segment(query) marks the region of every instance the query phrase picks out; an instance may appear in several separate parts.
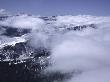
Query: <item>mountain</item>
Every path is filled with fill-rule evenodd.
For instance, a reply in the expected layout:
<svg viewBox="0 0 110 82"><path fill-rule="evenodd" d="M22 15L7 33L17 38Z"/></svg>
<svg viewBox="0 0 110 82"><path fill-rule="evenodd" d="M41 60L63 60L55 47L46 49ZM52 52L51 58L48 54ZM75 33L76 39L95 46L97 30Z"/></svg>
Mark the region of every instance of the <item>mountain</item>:
<svg viewBox="0 0 110 82"><path fill-rule="evenodd" d="M91 66L91 62L93 62L97 62L98 56L96 56L97 53L102 55L103 58L103 53L107 53L109 52L105 50L108 50L110 38L109 40L109 31L110 17L101 17L86 15L70 16L72 15L62 16L37 16L26 14L20 14L12 15L4 13L6 14L0 14L0 78L0 82L5 82L7 77L9 81L10 82L50 82L61 81L65 79L67 79L75 75L80 74L84 71L86 71L82 68L89 69L85 67L91 67L91 70L94 65L94 63L92 63L92 66ZM79 69L73 69L78 67L77 65L79 65ZM104 62L100 60L102 58L99 58L100 62Z"/></svg>
<svg viewBox="0 0 110 82"><path fill-rule="evenodd" d="M22 36L31 34L33 29L33 27L29 28L23 28L16 26L16 27L9 25L12 23L9 21L14 21L14 20L18 23L20 23L16 20L23 19L25 16L23 15L24 16L20 15L17 15L13 16L7 16L3 17L5 16L0 16L1 20L0 23L1 21L0 25L0 29L1 43L4 38L2 37L5 36L8 40L13 38L13 41L16 40L16 36L17 37L22 39ZM57 18L56 16L53 16L49 17L37 17L40 19L45 21L45 26L46 24L45 28L40 27L43 29L35 29L36 32L44 32L44 33L52 35L52 33L50 33L51 29L53 29L53 32L62 33L68 32L71 31L80 31L86 28L91 28L95 29L97 28L95 24L79 25L70 24L66 24L58 25L56 24ZM13 45L12 46L13 42L10 46L9 41L8 43L6 42L7 43L4 42L0 44L5 46L1 48L0 51L1 53L0 55L1 59L0 57L1 61L2 61L6 59L10 59L12 60L20 57L21 54L21 56L24 55L29 56L33 55L30 53L33 53L34 55L35 51L34 48L30 47L29 46L27 43L29 40L29 38L26 42L24 39L24 42L18 41L20 42L17 42ZM25 15L27 16L25 17L35 18L37 21L36 17L31 16L33 15ZM24 20L24 23L25 25L25 21L27 25L27 21ZM40 52L35 52L38 53ZM42 48L41 50L43 50ZM43 53L44 55L44 52Z"/></svg>

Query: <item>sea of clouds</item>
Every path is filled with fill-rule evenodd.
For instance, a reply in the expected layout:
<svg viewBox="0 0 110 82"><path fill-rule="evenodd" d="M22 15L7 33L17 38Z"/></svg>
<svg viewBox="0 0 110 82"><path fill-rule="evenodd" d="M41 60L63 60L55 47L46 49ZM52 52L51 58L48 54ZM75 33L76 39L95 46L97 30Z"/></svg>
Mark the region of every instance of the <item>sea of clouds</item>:
<svg viewBox="0 0 110 82"><path fill-rule="evenodd" d="M46 24L46 21L36 16L21 15L19 16L14 16L10 17L3 21L0 21L0 25L9 26L13 27L14 28L19 28L32 29L32 32L28 34L26 38L30 39L30 45L36 48L43 47L44 47L50 50L51 54L50 57L52 58L49 60L52 64L52 65L47 67L46 70L47 71L59 71L63 73L68 73L76 71L80 71L80 73L75 75L70 79L69 78L68 82L110 82L110 17L97 16L83 15L73 16L69 15L65 16L57 16L56 18L57 20L53 22L50 23L52 24ZM92 28L86 28L80 31L71 31L63 32L62 28L60 28L58 27L64 26L68 26L71 24L75 26L84 25L93 24L97 27L96 29ZM66 29L66 28L67 27L63 28Z"/></svg>

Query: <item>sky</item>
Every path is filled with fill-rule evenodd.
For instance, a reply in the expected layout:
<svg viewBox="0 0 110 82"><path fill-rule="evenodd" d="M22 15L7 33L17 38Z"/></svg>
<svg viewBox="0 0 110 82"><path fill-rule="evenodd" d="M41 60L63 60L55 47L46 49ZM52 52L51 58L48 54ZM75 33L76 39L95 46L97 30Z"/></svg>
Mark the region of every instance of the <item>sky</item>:
<svg viewBox="0 0 110 82"><path fill-rule="evenodd" d="M103 16L109 16L110 14L110 0L0 0L0 7L1 9L5 9L9 11L14 13L18 12L22 12L31 14L40 15L46 16L57 15L88 15Z"/></svg>

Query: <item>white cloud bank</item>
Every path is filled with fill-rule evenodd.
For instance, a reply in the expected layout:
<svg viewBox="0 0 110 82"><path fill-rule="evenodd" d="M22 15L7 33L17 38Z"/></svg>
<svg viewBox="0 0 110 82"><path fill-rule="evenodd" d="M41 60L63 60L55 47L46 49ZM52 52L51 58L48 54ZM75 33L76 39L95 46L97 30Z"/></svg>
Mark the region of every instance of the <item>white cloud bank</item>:
<svg viewBox="0 0 110 82"><path fill-rule="evenodd" d="M37 17L25 15L21 15L19 16L14 16L10 17L5 20L0 22L1 25L8 26L16 28L22 28L33 29L35 29L33 30L38 29L46 23L41 19Z"/></svg>
<svg viewBox="0 0 110 82"><path fill-rule="evenodd" d="M75 77L75 74L69 82L110 82L110 44L110 17L103 17L85 16L61 16L57 17L57 23L56 21L57 26L61 26L71 24L76 25L74 26L81 25L92 24L96 24L97 28L98 29L93 29L89 28L85 29L82 31L76 31L71 32L71 31L59 36L53 41L54 45L52 49L52 53L51 58L52 56L51 62L53 62L53 65L47 68L47 70L52 71L68 72L77 71L77 70L82 71L82 74L76 75Z"/></svg>
<svg viewBox="0 0 110 82"><path fill-rule="evenodd" d="M53 62L53 65L48 67L47 70L50 71L70 72L72 72L76 70L78 70L82 71L82 73L73 77L72 78L69 82L110 82L110 78L109 80L110 74L110 17L100 17L84 15L76 16L59 16L57 17L57 21L52 23L49 25L45 24L46 22L39 18L27 16L28 15L23 15L19 16L11 17L4 21L0 22L0 24L8 26L10 26L18 28L31 28L34 30L38 30L37 32L35 31L32 32L29 37L31 40L31 45L37 47L35 48L41 47L43 46L47 48L49 47L51 51L51 58L50 62ZM59 32L54 28L52 27L56 26L57 30L63 29L58 27L60 27L65 25L69 25L72 24L75 26L83 25L94 24L97 26L97 29L89 28L87 28L81 31L69 31L65 33Z"/></svg>

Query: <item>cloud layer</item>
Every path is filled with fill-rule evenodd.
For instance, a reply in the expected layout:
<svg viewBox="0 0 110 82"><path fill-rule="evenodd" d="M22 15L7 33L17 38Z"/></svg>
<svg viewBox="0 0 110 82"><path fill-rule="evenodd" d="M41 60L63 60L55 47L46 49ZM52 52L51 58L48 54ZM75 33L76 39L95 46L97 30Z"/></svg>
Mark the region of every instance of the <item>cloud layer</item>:
<svg viewBox="0 0 110 82"><path fill-rule="evenodd" d="M38 17L25 15L22 15L18 16L14 16L10 17L3 21L0 21L0 25L7 26L14 28L19 28L32 29L32 32L26 35L26 38L30 40L29 46L30 45L36 47L34 48L44 47L49 49L51 53L51 57L50 61L52 64L51 66L47 67L47 69L45 70L52 71L59 71L63 73L67 72L65 73L76 71L81 71L81 74L75 76L68 82L110 82L110 78L109 80L110 74L110 49L110 17L99 17L86 15L70 16L60 16L56 17L56 21L45 21L42 19ZM69 28L74 28L75 26L86 25L90 25L88 24L93 24L98 28L90 28L90 26L87 26L85 29L77 31L71 30L66 29Z"/></svg>

